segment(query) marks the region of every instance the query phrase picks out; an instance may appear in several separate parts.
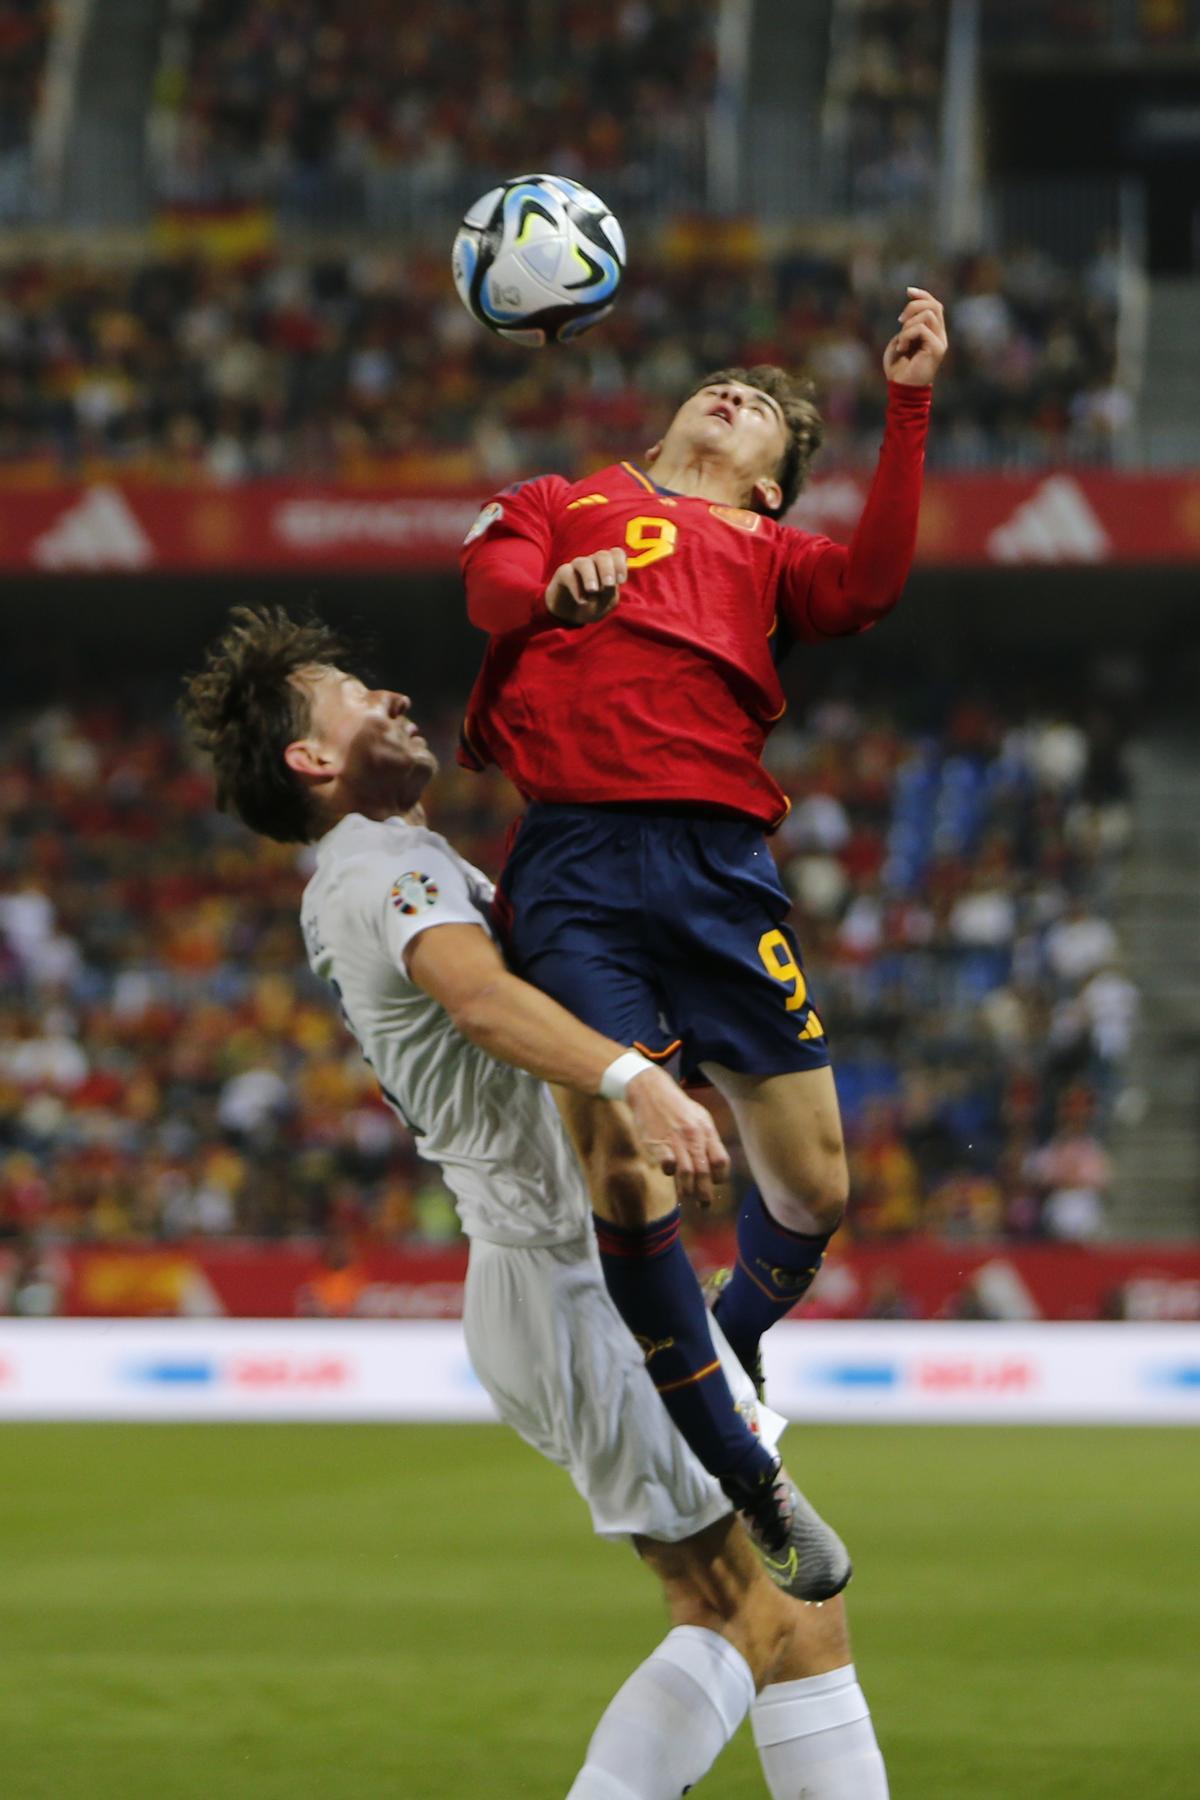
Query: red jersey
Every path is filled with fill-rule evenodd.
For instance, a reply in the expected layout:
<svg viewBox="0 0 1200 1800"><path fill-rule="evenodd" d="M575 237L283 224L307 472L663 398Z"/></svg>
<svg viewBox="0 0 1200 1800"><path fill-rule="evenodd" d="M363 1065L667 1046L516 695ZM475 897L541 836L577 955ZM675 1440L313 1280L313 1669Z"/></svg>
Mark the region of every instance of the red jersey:
<svg viewBox="0 0 1200 1800"><path fill-rule="evenodd" d="M485 506L463 549L470 619L493 634L468 706L461 759L468 767L496 763L527 799L573 804L704 805L753 817L770 830L786 815L789 803L760 761L766 736L786 708L777 668L779 643L794 638L811 641L864 631L890 610L902 593L914 552L931 388L890 384L885 438L868 500L849 547L781 524L762 514L666 491L632 463L620 463L574 483L554 474L515 485ZM624 546L630 571L615 609L603 620L581 627L564 626L544 607L545 588L558 565L617 546Z"/></svg>

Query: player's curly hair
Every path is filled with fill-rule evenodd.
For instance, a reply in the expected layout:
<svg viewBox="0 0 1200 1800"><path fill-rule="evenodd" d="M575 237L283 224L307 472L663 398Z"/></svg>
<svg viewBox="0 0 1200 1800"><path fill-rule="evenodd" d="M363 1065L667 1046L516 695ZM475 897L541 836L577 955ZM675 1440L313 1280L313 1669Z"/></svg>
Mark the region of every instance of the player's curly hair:
<svg viewBox="0 0 1200 1800"><path fill-rule="evenodd" d="M782 491L781 504L770 516L782 517L789 511L804 486L812 459L823 441L824 429L822 418L815 402L815 386L807 378L795 376L777 365L757 365L748 368L730 367L706 375L693 386L687 398L707 387L734 382L755 388L767 394L780 405L789 434L789 444L774 475Z"/></svg>
<svg viewBox="0 0 1200 1800"><path fill-rule="evenodd" d="M179 708L191 736L213 763L219 808L236 813L252 830L281 842L309 842L324 829L310 791L289 770L284 759L286 746L310 731L310 702L291 677L310 665L346 666L347 646L333 629L314 615L296 620L284 608L264 605L233 607L225 631L207 650L202 668L185 679Z"/></svg>

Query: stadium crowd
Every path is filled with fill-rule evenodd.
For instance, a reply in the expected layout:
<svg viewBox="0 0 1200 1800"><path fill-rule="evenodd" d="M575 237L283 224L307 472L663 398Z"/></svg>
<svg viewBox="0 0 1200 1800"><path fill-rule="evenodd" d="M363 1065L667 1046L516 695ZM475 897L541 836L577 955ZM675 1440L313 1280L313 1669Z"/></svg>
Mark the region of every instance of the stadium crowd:
<svg viewBox="0 0 1200 1800"><path fill-rule="evenodd" d="M159 189L175 201L264 200L307 220L375 212L371 189L396 174L428 203L453 192L465 204L472 180L489 187L499 172L539 169L620 181L622 198L693 177L693 198L702 174L702 122L715 77L713 0L623 0L605 9L574 0L532 6L509 0L482 9L468 0L427 0L397 8L394 0L175 0L169 11L152 130Z"/></svg>
<svg viewBox="0 0 1200 1800"><path fill-rule="evenodd" d="M842 10L843 25L834 47L827 100L830 130L842 165L842 184L847 200L861 211L917 215L932 202L938 168L938 133L947 7L944 0L852 0Z"/></svg>
<svg viewBox="0 0 1200 1800"><path fill-rule="evenodd" d="M264 1238L358 1230L385 1241L439 1242L457 1233L449 1198L387 1110L325 992L303 967L296 908L311 853L260 842L212 809L210 788L168 711L97 701L83 708L52 707L9 720L0 743L0 1234L11 1243L154 1241L241 1233ZM829 697L772 739L772 764L796 800L774 844L792 893L815 994L832 1033L853 1164L852 1232L869 1239L930 1232L969 1239L1102 1236L1110 1123L1138 998L1120 967L1109 892L1128 834L1123 745L1108 708L1081 723L1043 711L1005 715L983 699L953 702L933 729L904 724L895 707ZM503 781L454 767L449 714L440 721L444 765L431 814L470 859L494 872L517 801Z"/></svg>
<svg viewBox="0 0 1200 1800"><path fill-rule="evenodd" d="M955 346L939 387L931 459L959 468L1107 461L1131 407L1114 374L1117 300L1113 260L1103 249L1080 278L1033 249L939 265L866 243L850 254L800 247L769 261L692 255L684 237L677 256L653 265L637 256L620 306L598 331L566 353L535 355L491 337L458 304L446 266L383 249L312 257L269 255L241 264L185 253L126 265L22 259L0 267L0 480L23 483L90 477L222 483L277 476L485 489L532 470L587 470L652 444L687 385L710 368L740 361L806 366L816 380L829 434L820 467L874 460L882 411L881 350L895 326L897 298L916 277L947 298Z"/></svg>

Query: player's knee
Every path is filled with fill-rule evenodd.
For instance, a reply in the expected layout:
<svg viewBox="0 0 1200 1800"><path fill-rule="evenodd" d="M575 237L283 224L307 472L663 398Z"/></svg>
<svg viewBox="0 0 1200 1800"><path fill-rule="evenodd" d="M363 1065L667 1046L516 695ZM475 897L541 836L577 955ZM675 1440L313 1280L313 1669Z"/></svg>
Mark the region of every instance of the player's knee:
<svg viewBox="0 0 1200 1800"><path fill-rule="evenodd" d="M625 1107L564 1092L556 1095L588 1180L593 1205L600 1216L618 1224L637 1226L651 1216L655 1172L644 1158Z"/></svg>
<svg viewBox="0 0 1200 1800"><path fill-rule="evenodd" d="M703 1629L726 1638L740 1653L749 1667L758 1689L777 1677L776 1672L788 1658L792 1634L791 1605L765 1578L761 1585L718 1599L707 1584L681 1584L671 1593L668 1608L672 1627L685 1625Z"/></svg>
<svg viewBox="0 0 1200 1800"><path fill-rule="evenodd" d="M769 1580L742 1527L730 1514L691 1538L674 1543L637 1539L638 1550L662 1581L672 1626L694 1626L724 1636L744 1656L759 1687L774 1677L773 1673L787 1654L793 1628L794 1605Z"/></svg>
<svg viewBox="0 0 1200 1800"><path fill-rule="evenodd" d="M809 1156L772 1184L763 1184L763 1195L769 1211L787 1229L816 1234L831 1232L837 1229L845 1214L849 1195L849 1172L844 1150L840 1144L817 1156Z"/></svg>
<svg viewBox="0 0 1200 1800"><path fill-rule="evenodd" d="M814 1180L808 1197L808 1207L822 1232L836 1230L844 1218L849 1198L849 1171L844 1152L824 1165Z"/></svg>
<svg viewBox="0 0 1200 1800"><path fill-rule="evenodd" d="M639 1226L650 1218L653 1189L653 1173L632 1144L627 1153L610 1153L600 1162L593 1185L597 1210L618 1225Z"/></svg>

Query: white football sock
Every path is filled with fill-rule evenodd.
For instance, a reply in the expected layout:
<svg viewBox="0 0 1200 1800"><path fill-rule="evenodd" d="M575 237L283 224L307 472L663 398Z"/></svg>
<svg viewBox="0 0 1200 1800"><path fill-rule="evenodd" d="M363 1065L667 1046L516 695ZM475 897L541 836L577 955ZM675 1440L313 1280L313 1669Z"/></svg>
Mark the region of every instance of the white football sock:
<svg viewBox="0 0 1200 1800"><path fill-rule="evenodd" d="M852 1664L815 1677L768 1685L751 1708L752 1729L766 1781L773 1800L889 1800L886 1771L870 1719L869 1709Z"/></svg>
<svg viewBox="0 0 1200 1800"><path fill-rule="evenodd" d="M726 1639L703 1628L686 1626L673 1629L647 1660L627 1680L611 1702L593 1734L586 1761L569 1792L568 1800L676 1800L705 1775L742 1722L754 1697L754 1682L747 1662Z"/></svg>

